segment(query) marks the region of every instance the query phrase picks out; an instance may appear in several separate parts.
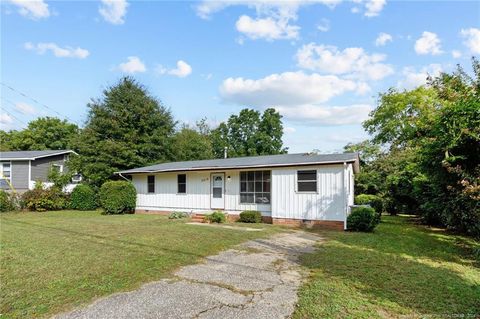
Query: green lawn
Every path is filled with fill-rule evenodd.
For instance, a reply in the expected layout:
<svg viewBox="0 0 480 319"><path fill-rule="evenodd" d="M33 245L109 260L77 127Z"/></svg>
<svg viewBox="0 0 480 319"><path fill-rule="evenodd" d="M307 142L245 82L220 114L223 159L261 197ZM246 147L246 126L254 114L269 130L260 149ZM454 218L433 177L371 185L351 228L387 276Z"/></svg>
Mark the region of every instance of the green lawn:
<svg viewBox="0 0 480 319"><path fill-rule="evenodd" d="M270 225L262 225L265 230L261 232L250 232L201 226L187 225L182 220L168 220L165 216L145 215L130 215L108 216L95 212L62 211L43 213L8 213L0 215L1 269L0 277L1 287L1 304L0 313L9 318L45 317L91 301L96 298L116 292L134 289L144 283L166 277L180 266L197 262L203 257L213 254L246 240L271 234L279 229Z"/></svg>
<svg viewBox="0 0 480 319"><path fill-rule="evenodd" d="M357 233L322 232L328 239L315 253L302 257L302 263L313 271L310 280L302 287L299 297L299 304L293 318L463 318L478 318L480 314L480 261L473 254L473 248L480 249L480 243L460 236L449 235L445 231L414 225L407 216L395 217L386 216L373 234Z"/></svg>

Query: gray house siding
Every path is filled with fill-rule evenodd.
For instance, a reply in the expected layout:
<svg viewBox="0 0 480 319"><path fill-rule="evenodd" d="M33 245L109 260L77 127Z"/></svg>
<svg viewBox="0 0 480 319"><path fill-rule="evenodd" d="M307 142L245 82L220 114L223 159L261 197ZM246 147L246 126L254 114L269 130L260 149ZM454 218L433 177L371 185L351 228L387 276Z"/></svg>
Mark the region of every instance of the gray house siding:
<svg viewBox="0 0 480 319"><path fill-rule="evenodd" d="M66 173L67 169L65 165L64 155L58 155L56 156L48 157L32 160L31 165L31 181L38 181L47 182L49 170L53 164L63 165L63 171Z"/></svg>
<svg viewBox="0 0 480 319"><path fill-rule="evenodd" d="M12 167L11 165L12 170L11 175L11 181L14 188L19 191L23 190L27 190L29 186L28 178L29 176L29 161L12 161Z"/></svg>

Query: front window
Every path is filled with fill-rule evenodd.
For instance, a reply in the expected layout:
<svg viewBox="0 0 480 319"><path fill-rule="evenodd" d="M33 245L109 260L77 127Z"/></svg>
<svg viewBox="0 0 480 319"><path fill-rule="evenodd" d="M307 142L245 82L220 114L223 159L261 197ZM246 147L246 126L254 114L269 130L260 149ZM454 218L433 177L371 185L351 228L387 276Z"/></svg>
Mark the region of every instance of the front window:
<svg viewBox="0 0 480 319"><path fill-rule="evenodd" d="M177 177L177 192L180 194L185 194L186 192L186 174L178 174Z"/></svg>
<svg viewBox="0 0 480 319"><path fill-rule="evenodd" d="M317 192L317 171L315 170L303 170L301 171L297 171L297 191L300 192Z"/></svg>
<svg viewBox="0 0 480 319"><path fill-rule="evenodd" d="M1 174L0 179L2 179L9 180L10 182L11 176L11 164L9 163L2 163L1 165L1 169L2 171L0 172Z"/></svg>
<svg viewBox="0 0 480 319"><path fill-rule="evenodd" d="M147 177L148 193L155 193L155 177L154 175L150 175Z"/></svg>
<svg viewBox="0 0 480 319"><path fill-rule="evenodd" d="M53 164L52 167L52 169L60 173L64 172L63 171L63 165L57 164Z"/></svg>
<svg viewBox="0 0 480 319"><path fill-rule="evenodd" d="M245 203L270 204L270 187L271 171L246 171L240 173L240 202Z"/></svg>

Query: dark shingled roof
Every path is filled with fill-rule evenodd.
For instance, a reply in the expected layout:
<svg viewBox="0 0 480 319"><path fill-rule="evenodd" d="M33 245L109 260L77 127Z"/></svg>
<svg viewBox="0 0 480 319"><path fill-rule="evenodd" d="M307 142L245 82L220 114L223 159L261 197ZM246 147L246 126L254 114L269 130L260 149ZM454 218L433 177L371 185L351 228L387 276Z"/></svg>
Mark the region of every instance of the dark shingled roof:
<svg viewBox="0 0 480 319"><path fill-rule="evenodd" d="M0 160L34 160L38 158L48 157L49 156L66 154L71 153L76 153L71 150L45 150L43 151L12 151L0 152Z"/></svg>
<svg viewBox="0 0 480 319"><path fill-rule="evenodd" d="M181 171L209 170L226 169L240 169L245 168L268 167L296 166L320 164L329 164L349 162L354 164L355 173L359 171L359 160L358 153L326 154L321 154L302 153L298 154L289 154L243 157L220 159L190 161L165 163L144 167L121 171L117 173L124 174L147 173Z"/></svg>

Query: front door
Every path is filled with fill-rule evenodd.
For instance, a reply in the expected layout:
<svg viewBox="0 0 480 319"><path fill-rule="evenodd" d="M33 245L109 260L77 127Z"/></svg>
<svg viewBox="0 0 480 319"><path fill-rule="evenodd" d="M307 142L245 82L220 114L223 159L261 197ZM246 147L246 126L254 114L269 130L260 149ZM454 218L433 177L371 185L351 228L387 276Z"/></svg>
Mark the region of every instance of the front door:
<svg viewBox="0 0 480 319"><path fill-rule="evenodd" d="M224 192L224 173L217 173L211 175L211 208L214 209L224 209L225 207Z"/></svg>

